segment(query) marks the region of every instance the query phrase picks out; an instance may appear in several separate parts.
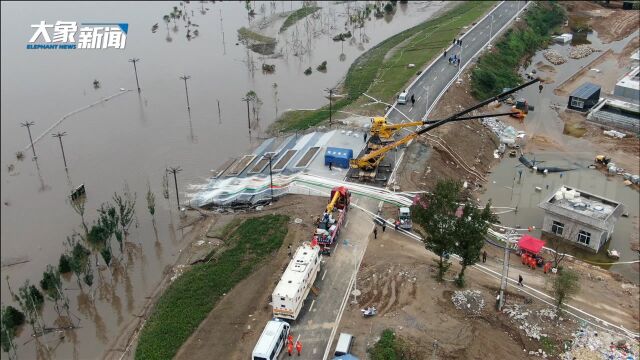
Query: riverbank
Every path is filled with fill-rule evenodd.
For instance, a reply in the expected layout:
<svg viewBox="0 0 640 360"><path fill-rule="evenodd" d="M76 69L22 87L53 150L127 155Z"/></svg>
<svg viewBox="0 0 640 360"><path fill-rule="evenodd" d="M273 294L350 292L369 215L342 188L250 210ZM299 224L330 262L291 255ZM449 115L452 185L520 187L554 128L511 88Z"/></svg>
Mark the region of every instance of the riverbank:
<svg viewBox="0 0 640 360"><path fill-rule="evenodd" d="M334 100L331 111L332 116L341 110L361 112L361 105L372 101L361 94L366 93L382 101L392 103L397 93L427 64L436 56L438 56L463 29L471 26L493 6L495 2L463 2L430 20L390 37L358 57L351 65L342 84L338 87L336 92L342 95ZM303 130L321 123L329 118L329 105L313 110L295 110L286 112L269 128L271 133ZM367 108L368 113L381 113L384 109L384 105L378 104Z"/></svg>
<svg viewBox="0 0 640 360"><path fill-rule="evenodd" d="M147 322L141 331L135 354L135 359L164 359L173 358L184 342L207 316L216 303L238 283L251 274L266 257L280 248L287 233L288 215L266 215L261 217L246 219L222 241L222 245L213 251L203 259L203 263L198 263L178 276L159 298Z"/></svg>

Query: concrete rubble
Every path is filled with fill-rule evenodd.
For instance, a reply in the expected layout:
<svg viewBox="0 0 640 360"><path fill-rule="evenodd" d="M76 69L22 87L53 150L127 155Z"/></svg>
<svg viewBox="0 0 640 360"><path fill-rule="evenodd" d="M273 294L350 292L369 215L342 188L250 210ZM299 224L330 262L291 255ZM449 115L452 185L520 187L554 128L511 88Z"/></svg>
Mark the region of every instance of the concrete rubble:
<svg viewBox="0 0 640 360"><path fill-rule="evenodd" d="M583 58L588 56L592 53L596 51L595 49L588 45L579 45L577 46L572 48L570 52L569 57L573 59L578 59Z"/></svg>
<svg viewBox="0 0 640 360"><path fill-rule="evenodd" d="M554 309L550 308L545 308L537 311L528 309L526 306L518 305L508 305L503 308L503 313L507 314L512 321L519 324L519 329L523 330L528 337L538 340L548 335L542 332L544 327L548 325L556 325L556 320L557 315ZM562 321L564 319L560 318L558 320Z"/></svg>
<svg viewBox="0 0 640 360"><path fill-rule="evenodd" d="M457 309L462 310L469 315L479 315L485 306L485 302L484 298L482 294L479 290L466 290L462 291L455 291L453 294L451 299L454 305Z"/></svg>
<svg viewBox="0 0 640 360"><path fill-rule="evenodd" d="M618 336L605 332L596 331L587 327L588 328L582 328L573 333L573 337L570 349L563 353L560 358L563 360L582 359L630 360L638 360L640 355L640 351L638 343L621 336Z"/></svg>
<svg viewBox="0 0 640 360"><path fill-rule="evenodd" d="M543 51L543 56L550 62L555 65L559 65L565 63L567 60L557 52L553 50L548 49Z"/></svg>

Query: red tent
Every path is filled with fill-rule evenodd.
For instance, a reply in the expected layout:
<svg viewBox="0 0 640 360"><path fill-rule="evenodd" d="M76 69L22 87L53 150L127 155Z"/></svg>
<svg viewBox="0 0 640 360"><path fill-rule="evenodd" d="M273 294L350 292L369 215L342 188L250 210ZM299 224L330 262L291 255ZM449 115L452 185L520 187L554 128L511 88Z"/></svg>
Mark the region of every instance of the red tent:
<svg viewBox="0 0 640 360"><path fill-rule="evenodd" d="M545 245L544 241L533 237L527 234L526 234L518 241L518 245L520 249L537 254L539 253L542 248Z"/></svg>

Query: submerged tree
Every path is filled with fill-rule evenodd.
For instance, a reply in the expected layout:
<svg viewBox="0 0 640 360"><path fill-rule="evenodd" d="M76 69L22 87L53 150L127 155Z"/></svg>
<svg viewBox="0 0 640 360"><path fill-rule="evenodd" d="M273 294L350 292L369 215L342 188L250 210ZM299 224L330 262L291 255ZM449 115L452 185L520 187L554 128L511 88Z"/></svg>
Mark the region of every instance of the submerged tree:
<svg viewBox="0 0 640 360"><path fill-rule="evenodd" d="M7 353L10 359L16 359L17 355L16 346L13 340L17 335L18 330L25 322L25 314L12 306L2 306L0 313L0 344L3 351Z"/></svg>
<svg viewBox="0 0 640 360"><path fill-rule="evenodd" d="M84 218L86 200L86 196L83 195L75 199L70 199L70 203L72 207L77 214L81 216L82 225L85 232L85 236L87 235L89 231Z"/></svg>
<svg viewBox="0 0 640 360"><path fill-rule="evenodd" d="M40 312L42 309L44 302L44 297L42 294L34 285L30 284L29 280L26 280L24 284L18 289L18 296L14 295L19 304L22 311L26 316L27 322L30 324L35 335L38 335L42 333L45 327L44 322L40 316Z"/></svg>
<svg viewBox="0 0 640 360"><path fill-rule="evenodd" d="M90 268L90 263L89 256L91 252L79 242L77 234L73 234L71 237L67 237L67 243L70 250L69 254L71 271L76 275L78 285L79 285L82 290L81 275L85 273L87 268Z"/></svg>
<svg viewBox="0 0 640 360"><path fill-rule="evenodd" d="M155 196L153 192L152 192L149 184L147 184L148 188L146 196L147 203L147 207L152 218L152 221L155 222L154 213L155 215Z"/></svg>

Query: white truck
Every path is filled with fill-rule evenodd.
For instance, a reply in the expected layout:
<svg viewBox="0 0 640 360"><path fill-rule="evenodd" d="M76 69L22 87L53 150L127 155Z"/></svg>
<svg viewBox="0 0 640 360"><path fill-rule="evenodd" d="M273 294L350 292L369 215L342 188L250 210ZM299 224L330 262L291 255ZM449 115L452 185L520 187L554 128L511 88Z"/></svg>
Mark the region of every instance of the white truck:
<svg viewBox="0 0 640 360"><path fill-rule="evenodd" d="M397 223L400 228L406 230L411 230L412 228L412 222L411 217L410 208L406 207L400 207L399 210Z"/></svg>
<svg viewBox="0 0 640 360"><path fill-rule="evenodd" d="M302 308L303 303L307 296L320 270L321 259L320 248L317 244L313 246L309 243L305 241L296 251L293 257L272 294L273 315L277 318L296 320Z"/></svg>

